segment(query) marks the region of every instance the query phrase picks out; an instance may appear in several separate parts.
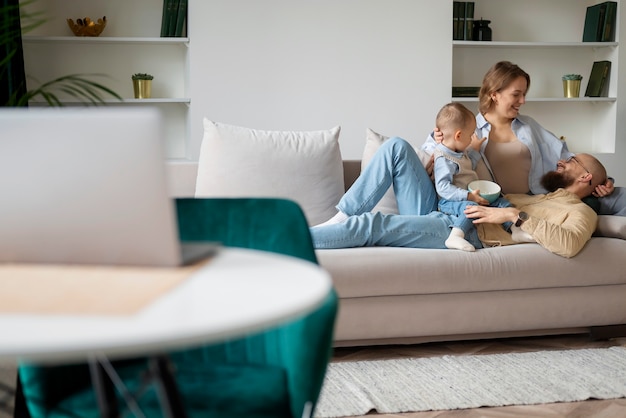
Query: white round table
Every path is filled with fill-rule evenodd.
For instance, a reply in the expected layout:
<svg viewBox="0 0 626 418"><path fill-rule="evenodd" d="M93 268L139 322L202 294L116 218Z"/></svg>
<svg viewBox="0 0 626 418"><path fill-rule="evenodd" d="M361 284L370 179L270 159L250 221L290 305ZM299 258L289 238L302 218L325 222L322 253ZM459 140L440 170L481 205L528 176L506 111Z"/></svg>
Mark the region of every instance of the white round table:
<svg viewBox="0 0 626 418"><path fill-rule="evenodd" d="M331 279L327 272L315 264L298 259L268 252L241 249L223 248L202 267L185 280L134 315L56 315L0 313L0 359L59 364L66 361L83 360L94 354L104 355L110 358L141 355L206 343L212 343L264 329L307 313L320 305L331 289ZM0 269L0 287L2 278Z"/></svg>
<svg viewBox="0 0 626 418"><path fill-rule="evenodd" d="M295 258L268 252L241 249L223 248L175 287L132 315L55 314L35 313L0 313L0 359L19 361L42 365L58 365L71 362L85 362L89 364L100 410L102 416L117 416L117 406L112 394L112 382L105 377L109 358L150 357L154 374L166 392L161 401L164 416L185 417L185 412L164 352L238 337L292 320L311 312L322 303L329 294L332 286L329 274L318 265ZM7 274L0 264L0 290Z"/></svg>

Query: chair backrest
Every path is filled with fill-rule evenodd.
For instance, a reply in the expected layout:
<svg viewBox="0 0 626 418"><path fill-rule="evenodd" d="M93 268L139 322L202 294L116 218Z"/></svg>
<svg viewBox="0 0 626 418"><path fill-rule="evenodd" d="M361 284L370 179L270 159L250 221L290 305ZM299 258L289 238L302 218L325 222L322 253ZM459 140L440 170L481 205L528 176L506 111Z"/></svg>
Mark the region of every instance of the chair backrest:
<svg viewBox="0 0 626 418"><path fill-rule="evenodd" d="M320 392L327 366L331 356L334 325L338 307L338 298L334 288L320 308L306 316L281 326L234 341L172 354L174 361L181 369L186 366L198 368L203 359L210 358L213 365L237 363L244 374L249 372L248 381L258 379L259 374L250 368L245 369L245 365L266 365L279 367L284 370L289 393L288 405L292 417L302 417L304 412L312 413ZM300 206L294 201L277 198L182 198L176 200L177 213L181 241L217 241L226 246L263 250L300 258L318 264L306 218ZM246 387L238 387L233 391L245 391ZM275 416L279 416L278 410L274 410ZM223 387L222 393L229 390Z"/></svg>
<svg viewBox="0 0 626 418"><path fill-rule="evenodd" d="M181 241L217 241L226 246L246 248L268 251L293 256L316 263L317 260L304 213L297 203L286 199L264 198L176 198L176 207Z"/></svg>

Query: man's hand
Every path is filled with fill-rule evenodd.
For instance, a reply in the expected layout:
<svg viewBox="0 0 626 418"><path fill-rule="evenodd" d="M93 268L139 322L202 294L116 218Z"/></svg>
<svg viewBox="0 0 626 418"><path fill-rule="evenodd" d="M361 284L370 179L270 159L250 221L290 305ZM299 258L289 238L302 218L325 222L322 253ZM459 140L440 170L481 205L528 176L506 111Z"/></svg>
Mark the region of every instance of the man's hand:
<svg viewBox="0 0 626 418"><path fill-rule="evenodd" d="M474 190L470 192L469 191L467 197L469 201L471 201L483 206L489 206L489 201L481 196L480 195L480 190Z"/></svg>
<svg viewBox="0 0 626 418"><path fill-rule="evenodd" d="M598 197L604 197L609 195L613 193L614 191L614 184L612 180L611 179L607 179L607 181L603 184L598 185L592 193L593 196Z"/></svg>
<svg viewBox="0 0 626 418"><path fill-rule="evenodd" d="M467 218L473 219L473 224L485 223L500 224L509 221L513 223L517 221L520 211L513 207L500 208L471 205L464 210L464 212Z"/></svg>

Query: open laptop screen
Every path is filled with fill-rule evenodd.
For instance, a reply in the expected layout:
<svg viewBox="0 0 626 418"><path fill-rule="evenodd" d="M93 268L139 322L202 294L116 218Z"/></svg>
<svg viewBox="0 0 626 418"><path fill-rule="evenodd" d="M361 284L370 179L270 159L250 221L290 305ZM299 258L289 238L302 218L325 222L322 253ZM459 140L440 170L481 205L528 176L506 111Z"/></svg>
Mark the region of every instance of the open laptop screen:
<svg viewBox="0 0 626 418"><path fill-rule="evenodd" d="M16 262L175 266L182 263L173 202L168 196L160 113L155 109L128 107L112 108L45 108L0 110L0 192L2 196L0 223L0 262Z"/></svg>

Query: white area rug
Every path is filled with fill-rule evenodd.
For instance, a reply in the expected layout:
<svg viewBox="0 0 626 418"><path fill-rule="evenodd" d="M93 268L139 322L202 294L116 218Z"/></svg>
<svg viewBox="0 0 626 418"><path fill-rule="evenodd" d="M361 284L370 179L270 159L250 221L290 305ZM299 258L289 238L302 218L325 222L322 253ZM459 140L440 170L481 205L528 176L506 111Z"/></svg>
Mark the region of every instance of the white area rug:
<svg viewBox="0 0 626 418"><path fill-rule="evenodd" d="M612 347L608 348L465 356L445 356L441 357L330 363L314 417L338 417L364 415L373 410L382 413L389 413L476 408L483 406L525 405L544 403L579 401L592 398L607 399L626 397L626 347Z"/></svg>

